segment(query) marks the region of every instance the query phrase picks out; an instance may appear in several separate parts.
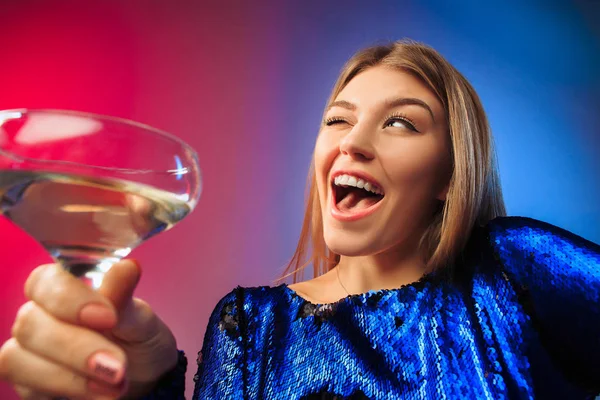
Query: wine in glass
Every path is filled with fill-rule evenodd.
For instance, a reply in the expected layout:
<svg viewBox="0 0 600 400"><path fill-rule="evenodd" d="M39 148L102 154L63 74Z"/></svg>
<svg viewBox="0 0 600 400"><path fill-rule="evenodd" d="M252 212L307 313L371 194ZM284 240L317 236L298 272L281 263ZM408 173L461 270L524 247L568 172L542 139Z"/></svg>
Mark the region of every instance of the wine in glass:
<svg viewBox="0 0 600 400"><path fill-rule="evenodd" d="M125 257L138 245L149 238L174 226L194 209L201 193L201 178L197 155L192 148L177 138L149 126L124 119L72 111L19 109L0 111L0 213L19 226L44 246L53 258L67 270L84 280L95 289L100 286L104 275L114 263Z"/></svg>

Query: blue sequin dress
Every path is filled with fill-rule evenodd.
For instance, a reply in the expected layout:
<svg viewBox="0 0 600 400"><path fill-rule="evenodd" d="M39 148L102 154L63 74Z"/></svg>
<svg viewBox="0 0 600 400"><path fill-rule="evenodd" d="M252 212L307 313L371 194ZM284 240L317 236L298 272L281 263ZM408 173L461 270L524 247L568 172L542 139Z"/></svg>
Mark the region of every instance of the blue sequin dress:
<svg viewBox="0 0 600 400"><path fill-rule="evenodd" d="M376 291L350 296L332 304L313 304L301 298L285 285L274 287L236 288L219 302L210 319L198 361L194 399L575 399L591 398L600 392L600 246L559 228L536 220L520 217L501 217L474 231L453 272L441 271L426 276L418 282L397 289ZM148 399L183 399L185 357L181 354L179 366L164 378Z"/></svg>

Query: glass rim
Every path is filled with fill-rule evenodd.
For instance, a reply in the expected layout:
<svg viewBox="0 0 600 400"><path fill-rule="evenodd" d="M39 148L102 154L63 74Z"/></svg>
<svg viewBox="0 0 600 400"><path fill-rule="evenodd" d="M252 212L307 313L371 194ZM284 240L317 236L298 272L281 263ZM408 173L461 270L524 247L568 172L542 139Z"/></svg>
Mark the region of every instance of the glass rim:
<svg viewBox="0 0 600 400"><path fill-rule="evenodd" d="M137 128L140 128L170 140L180 145L188 151L198 160L198 154L190 145L180 138L171 133L144 123L125 118L91 112L65 109L39 108L16 108L14 109L6 109L0 110L0 127L3 123L2 114L9 113L20 113L24 114L33 113L43 113L69 115L77 116L87 118L94 118L102 121L115 122Z"/></svg>

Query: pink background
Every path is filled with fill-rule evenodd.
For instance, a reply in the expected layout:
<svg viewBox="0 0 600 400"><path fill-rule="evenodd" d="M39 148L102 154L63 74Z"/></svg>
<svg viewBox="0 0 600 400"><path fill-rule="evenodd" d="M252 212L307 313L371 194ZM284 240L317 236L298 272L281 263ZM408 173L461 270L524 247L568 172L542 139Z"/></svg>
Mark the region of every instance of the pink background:
<svg viewBox="0 0 600 400"><path fill-rule="evenodd" d="M173 133L186 141L197 150L204 176L204 192L195 212L174 229L151 240L135 250L132 256L142 261L144 275L136 295L147 300L174 331L180 347L188 353L190 362L187 393L191 395L196 354L201 345L208 317L219 298L238 284L250 285L269 284L287 260L272 250L270 243L277 240L278 219L267 216L278 200L276 195L285 172L278 141L282 130L282 118L269 112L280 103L282 53L278 41L278 22L268 9L257 10L239 3L237 7L217 6L187 8L189 12L162 2L144 2L144 7L103 2L21 2L12 6L0 5L0 109L23 107L75 109L131 118ZM0 341L8 339L16 310L24 302L23 285L32 267L52 260L37 243L4 219L0 218L0 250L2 254L0 292ZM9 386L0 382L0 399L16 398ZM262 261L250 267L250 259ZM276 163L279 169L268 168Z"/></svg>

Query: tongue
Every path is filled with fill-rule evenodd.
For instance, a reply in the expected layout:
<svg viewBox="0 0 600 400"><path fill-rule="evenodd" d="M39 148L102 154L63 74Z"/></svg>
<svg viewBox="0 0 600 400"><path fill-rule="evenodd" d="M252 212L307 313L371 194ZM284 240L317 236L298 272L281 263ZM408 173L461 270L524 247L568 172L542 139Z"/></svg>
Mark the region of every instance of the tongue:
<svg viewBox="0 0 600 400"><path fill-rule="evenodd" d="M343 212L347 212L360 210L365 209L377 203L381 199L376 196L370 196L366 195L363 190L351 190L337 205L338 209Z"/></svg>

